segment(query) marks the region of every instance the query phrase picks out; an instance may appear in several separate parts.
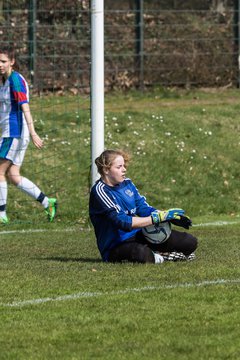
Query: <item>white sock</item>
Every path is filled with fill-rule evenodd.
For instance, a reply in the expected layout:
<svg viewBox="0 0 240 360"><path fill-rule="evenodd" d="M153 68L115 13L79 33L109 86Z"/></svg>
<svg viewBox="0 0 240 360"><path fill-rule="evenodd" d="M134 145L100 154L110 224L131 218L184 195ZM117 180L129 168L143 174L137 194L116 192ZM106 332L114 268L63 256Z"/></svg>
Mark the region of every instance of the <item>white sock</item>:
<svg viewBox="0 0 240 360"><path fill-rule="evenodd" d="M24 177L21 177L21 181L20 182L17 186L20 190L24 192L36 200L38 200L39 197L42 193L40 189L31 181L28 179ZM48 207L48 199L45 195L41 203L43 205L45 209L46 208Z"/></svg>
<svg viewBox="0 0 240 360"><path fill-rule="evenodd" d="M0 216L2 217L6 216L6 211L5 209L7 201L8 186L6 181L2 181L1 183L0 181L0 208L1 208L0 212Z"/></svg>
<svg viewBox="0 0 240 360"><path fill-rule="evenodd" d="M45 209L49 206L49 204L48 198L49 197L45 196L43 201L41 203Z"/></svg>
<svg viewBox="0 0 240 360"><path fill-rule="evenodd" d="M153 253L155 260L155 264L163 263L164 261L164 259L160 254L156 253L153 252Z"/></svg>

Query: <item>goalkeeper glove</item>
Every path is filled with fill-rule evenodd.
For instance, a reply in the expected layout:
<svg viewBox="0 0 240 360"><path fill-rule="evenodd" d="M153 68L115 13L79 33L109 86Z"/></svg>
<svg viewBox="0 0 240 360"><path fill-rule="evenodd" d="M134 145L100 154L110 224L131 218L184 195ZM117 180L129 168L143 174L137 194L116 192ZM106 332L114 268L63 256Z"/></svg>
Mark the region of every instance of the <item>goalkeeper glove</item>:
<svg viewBox="0 0 240 360"><path fill-rule="evenodd" d="M180 216L184 214L185 212L184 210L177 208L178 209L160 210L156 210L151 213L151 216L153 225L158 226L160 222L171 221L169 220L176 219L180 219Z"/></svg>
<svg viewBox="0 0 240 360"><path fill-rule="evenodd" d="M189 229L190 226L192 226L192 222L190 218L188 216L184 215L180 215L179 218L171 219L170 222L175 225L182 227L186 229Z"/></svg>

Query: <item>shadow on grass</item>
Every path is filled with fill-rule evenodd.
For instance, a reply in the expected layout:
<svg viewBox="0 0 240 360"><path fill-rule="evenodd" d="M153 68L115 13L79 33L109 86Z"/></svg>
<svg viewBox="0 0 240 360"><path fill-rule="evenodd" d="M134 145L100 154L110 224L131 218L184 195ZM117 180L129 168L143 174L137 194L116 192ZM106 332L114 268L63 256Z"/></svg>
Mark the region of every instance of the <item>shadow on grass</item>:
<svg viewBox="0 0 240 360"><path fill-rule="evenodd" d="M57 257L57 256L55 257L37 258L39 260L51 261L66 262L76 262L91 263L102 262L102 260L98 258L83 258L77 257L79 258L71 257Z"/></svg>

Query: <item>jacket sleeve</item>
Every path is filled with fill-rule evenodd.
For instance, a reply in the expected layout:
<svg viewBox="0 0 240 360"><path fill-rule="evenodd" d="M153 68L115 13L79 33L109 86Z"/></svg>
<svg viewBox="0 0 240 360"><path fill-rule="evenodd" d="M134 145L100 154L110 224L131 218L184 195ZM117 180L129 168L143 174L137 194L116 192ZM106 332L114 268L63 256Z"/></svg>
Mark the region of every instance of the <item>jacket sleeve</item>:
<svg viewBox="0 0 240 360"><path fill-rule="evenodd" d="M94 224L94 218L97 217L99 218L102 217L104 218L104 222L109 221L113 224L113 226L121 230L126 231L132 231L132 217L126 214L119 206L114 199L112 193L105 187L98 186L92 189L90 196L90 207L89 205L91 219Z"/></svg>

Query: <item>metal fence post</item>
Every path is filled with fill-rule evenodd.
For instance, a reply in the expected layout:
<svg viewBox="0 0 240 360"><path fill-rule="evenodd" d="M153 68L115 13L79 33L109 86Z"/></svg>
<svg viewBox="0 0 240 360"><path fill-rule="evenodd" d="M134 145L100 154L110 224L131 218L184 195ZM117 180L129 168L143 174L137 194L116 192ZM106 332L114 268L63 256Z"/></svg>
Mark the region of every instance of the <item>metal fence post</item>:
<svg viewBox="0 0 240 360"><path fill-rule="evenodd" d="M143 89L144 85L144 27L143 6L143 0L135 0L136 2L136 67L138 71L139 82L139 86L142 90Z"/></svg>
<svg viewBox="0 0 240 360"><path fill-rule="evenodd" d="M29 3L28 27L29 47L28 45L29 57L29 64L30 76L31 84L34 88L35 82L35 73L36 65L35 67L36 61L36 8L37 8L36 4L36 0L30 0Z"/></svg>
<svg viewBox="0 0 240 360"><path fill-rule="evenodd" d="M234 11L233 22L234 42L234 64L236 64L237 68L237 86L239 89L240 85L240 0L235 0L234 3Z"/></svg>

